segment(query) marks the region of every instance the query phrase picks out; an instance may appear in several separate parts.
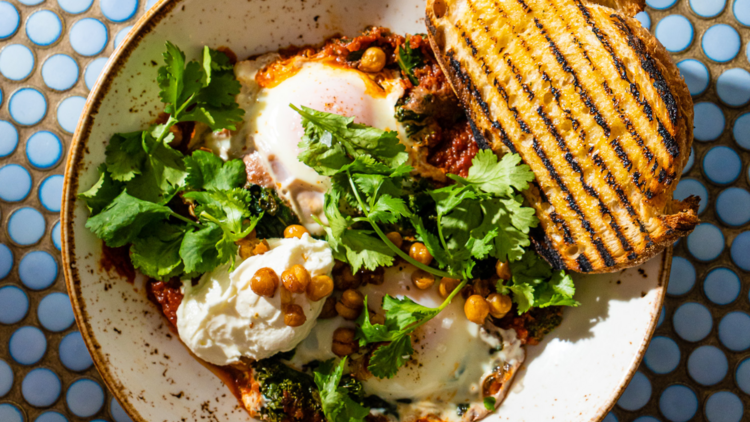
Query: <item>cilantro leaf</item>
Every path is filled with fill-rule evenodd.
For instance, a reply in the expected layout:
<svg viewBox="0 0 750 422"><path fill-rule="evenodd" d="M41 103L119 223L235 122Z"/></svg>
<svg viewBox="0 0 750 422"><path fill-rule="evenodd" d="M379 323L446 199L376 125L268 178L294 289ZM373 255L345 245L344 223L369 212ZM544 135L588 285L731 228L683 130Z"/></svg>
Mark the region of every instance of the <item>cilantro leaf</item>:
<svg viewBox="0 0 750 422"><path fill-rule="evenodd" d="M110 247L119 247L133 242L139 235L142 229L148 224L165 219L172 214L171 209L165 206L141 200L130 195L124 190L101 212L87 220L86 227Z"/></svg>
<svg viewBox="0 0 750 422"><path fill-rule="evenodd" d="M534 307L544 308L550 306L578 306L580 302L574 301L575 288L571 276L563 271L553 271L549 264L532 251L527 250L519 261L510 263L512 278L509 285L498 284L498 291L503 293L512 292L514 301L518 306L519 315Z"/></svg>
<svg viewBox="0 0 750 422"><path fill-rule="evenodd" d="M535 176L528 165L523 164L519 165L521 158L519 154L505 154L499 162L495 153L490 150L480 150L472 161L472 165L469 169L467 179L449 173L449 177L461 183L474 185L486 192L501 196L512 195L515 191L521 191L528 188L528 183L534 180Z"/></svg>
<svg viewBox="0 0 750 422"><path fill-rule="evenodd" d="M493 412L495 409L496 401L495 397L490 396L483 398L483 404L486 410Z"/></svg>
<svg viewBox="0 0 750 422"><path fill-rule="evenodd" d="M185 70L185 56L183 52L168 40L166 43L166 50L163 54L165 65L158 69L158 74L157 81L161 89L159 95L162 101L167 105L166 112L173 115L176 111L176 107L180 102L184 86L183 77Z"/></svg>
<svg viewBox="0 0 750 422"><path fill-rule="evenodd" d="M179 251L185 232L185 226L177 226L163 221L159 221L144 228L146 235L135 239L130 249L130 256L134 267L148 277L161 280L166 279L180 275L184 267Z"/></svg>
<svg viewBox="0 0 750 422"><path fill-rule="evenodd" d="M217 156L209 152L197 150L190 156L185 157L184 162L187 170L186 185L195 190L206 190L211 191L224 190L228 190L242 186L246 180L245 166L242 160L237 159L226 162L226 163Z"/></svg>
<svg viewBox="0 0 750 422"><path fill-rule="evenodd" d="M146 158L143 163L141 173L127 182L127 188L132 195L140 199L161 204L165 204L171 200L177 192L183 188L187 173L183 161L183 155L178 151L168 146L175 136L170 133L162 138L162 132L168 130L162 124L149 131L142 132L142 146Z"/></svg>
<svg viewBox="0 0 750 422"><path fill-rule="evenodd" d="M394 261L394 252L380 239L371 235L372 231L348 229L344 231L339 241L345 252L346 260L352 267L352 272L355 273L361 268L365 268L372 271L380 267L387 267L392 265Z"/></svg>
<svg viewBox="0 0 750 422"><path fill-rule="evenodd" d="M413 72L413 69L422 65L423 63L423 58L420 51L412 49L408 36L404 46L399 46L397 60L398 65L414 86L420 85Z"/></svg>
<svg viewBox="0 0 750 422"><path fill-rule="evenodd" d="M368 368L373 375L379 378L392 378L397 372L411 357L414 352L409 335L401 335L388 344L377 347L370 357Z"/></svg>
<svg viewBox="0 0 750 422"><path fill-rule="evenodd" d="M346 389L340 385L346 363L346 356L335 366L332 360L321 363L314 371L314 380L319 392L321 407L328 422L362 422L365 418L370 413L370 409L354 401L349 395Z"/></svg>
<svg viewBox="0 0 750 422"><path fill-rule="evenodd" d="M396 223L401 218L407 218L411 217L411 212L408 208L404 200L400 198L395 198L388 194L384 194L379 197L375 203L370 209L369 219L374 222L381 223Z"/></svg>
<svg viewBox="0 0 750 422"><path fill-rule="evenodd" d="M88 190L77 195L81 199L85 202L92 216L97 214L116 198L122 190L122 183L113 180L110 173L107 170L106 164L101 164L98 169L99 177L98 181Z"/></svg>
<svg viewBox="0 0 750 422"><path fill-rule="evenodd" d="M142 167L147 155L143 148L142 141L143 132L132 132L130 133L120 133L113 135L105 150L106 157L105 162L112 179L118 181L129 181L142 172Z"/></svg>
<svg viewBox="0 0 750 422"><path fill-rule="evenodd" d="M211 223L207 223L200 229L186 233L179 250L179 254L185 264L185 273L204 273L212 270L222 264L217 247L217 243L221 242L224 234L221 228L217 224Z"/></svg>
<svg viewBox="0 0 750 422"><path fill-rule="evenodd" d="M406 329L416 322L425 321L431 319L440 312L443 308L431 308L418 304L411 299L407 297L401 299L397 299L387 295L383 298L383 309L386 311L387 319L395 321L396 325L402 330Z"/></svg>

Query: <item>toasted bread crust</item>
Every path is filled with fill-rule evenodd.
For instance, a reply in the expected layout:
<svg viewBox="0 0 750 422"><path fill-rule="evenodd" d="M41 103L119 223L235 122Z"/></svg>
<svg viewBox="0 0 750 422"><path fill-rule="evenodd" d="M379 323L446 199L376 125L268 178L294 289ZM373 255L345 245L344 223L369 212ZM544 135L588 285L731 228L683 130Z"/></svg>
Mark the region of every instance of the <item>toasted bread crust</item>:
<svg viewBox="0 0 750 422"><path fill-rule="evenodd" d="M488 145L498 153L517 152L537 175L537 184L524 194L529 204L537 210L541 228L531 235L534 246L555 268L591 273L610 272L637 265L656 255L680 237L689 233L698 223L696 201L672 202L672 195L689 155L692 141L692 100L678 70L664 48L630 16L642 8L642 2L616 1L596 2L618 7L619 13L605 6L586 4L581 0L428 0L426 21L430 40L439 62L470 117ZM591 30L598 39L586 39Z"/></svg>

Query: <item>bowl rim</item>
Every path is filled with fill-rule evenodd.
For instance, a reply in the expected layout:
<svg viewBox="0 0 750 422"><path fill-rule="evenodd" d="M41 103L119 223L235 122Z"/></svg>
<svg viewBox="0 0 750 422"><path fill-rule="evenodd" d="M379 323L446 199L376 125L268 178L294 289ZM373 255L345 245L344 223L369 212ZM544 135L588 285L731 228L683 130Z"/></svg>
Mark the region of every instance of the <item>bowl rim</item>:
<svg viewBox="0 0 750 422"><path fill-rule="evenodd" d="M134 422L149 422L135 409L124 392L124 388L110 371L109 366L103 356L85 307L80 297L81 291L81 282L75 260L75 245L73 225L79 174L94 121L104 99L111 87L113 79L125 65L146 34L150 32L180 4L186 0L159 0L157 4L145 12L138 20L121 44L110 57L87 99L68 151L65 167L61 214L61 230L63 271L77 325L94 364L103 381L124 410ZM625 390L638 368L653 337L663 306L670 274L673 249L671 245L664 250L658 278L657 305L652 314L647 333L621 383L610 395L591 421L598 422L603 420Z"/></svg>

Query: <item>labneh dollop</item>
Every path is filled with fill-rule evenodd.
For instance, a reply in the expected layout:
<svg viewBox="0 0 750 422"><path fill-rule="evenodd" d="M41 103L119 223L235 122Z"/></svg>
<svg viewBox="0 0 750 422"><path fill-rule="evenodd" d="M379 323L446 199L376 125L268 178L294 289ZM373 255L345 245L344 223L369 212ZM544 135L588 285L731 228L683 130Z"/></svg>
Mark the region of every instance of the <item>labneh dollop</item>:
<svg viewBox="0 0 750 422"><path fill-rule="evenodd" d="M280 286L272 298L255 295L250 286L251 279L259 269L266 267L273 269L279 277L287 269L297 264L303 265L312 277L319 275L330 275L334 262L331 250L327 243L304 234L301 238L268 239L270 250L263 254L250 257L238 264L234 271L230 272L227 264L203 275L197 285L193 286L188 281L184 286L184 298L177 312L177 327L181 339L193 353L205 361L222 366L238 362L243 357L259 360L269 357L277 353L291 350L307 336L315 325L325 301L311 302L305 294L292 294L293 302L301 307L306 317L306 322L298 327L285 326L282 308Z"/></svg>

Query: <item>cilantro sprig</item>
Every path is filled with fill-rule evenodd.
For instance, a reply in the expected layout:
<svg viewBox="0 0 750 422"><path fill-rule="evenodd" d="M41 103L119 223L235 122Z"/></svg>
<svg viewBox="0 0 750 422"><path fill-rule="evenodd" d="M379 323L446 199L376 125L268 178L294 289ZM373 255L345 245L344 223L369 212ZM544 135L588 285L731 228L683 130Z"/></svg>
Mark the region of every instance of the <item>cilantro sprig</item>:
<svg viewBox="0 0 750 422"><path fill-rule="evenodd" d="M421 66L424 62L421 52L417 49L413 49L409 40L408 35L403 46L399 46L397 58L397 62L401 70L414 86L419 85L419 82L413 72L414 68Z"/></svg>
<svg viewBox="0 0 750 422"><path fill-rule="evenodd" d="M332 359L322 363L313 371L314 380L319 392L321 407L328 422L354 422L363 421L370 412L370 409L353 400L346 388L340 385L346 364L346 356L335 365Z"/></svg>

